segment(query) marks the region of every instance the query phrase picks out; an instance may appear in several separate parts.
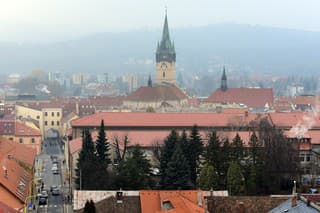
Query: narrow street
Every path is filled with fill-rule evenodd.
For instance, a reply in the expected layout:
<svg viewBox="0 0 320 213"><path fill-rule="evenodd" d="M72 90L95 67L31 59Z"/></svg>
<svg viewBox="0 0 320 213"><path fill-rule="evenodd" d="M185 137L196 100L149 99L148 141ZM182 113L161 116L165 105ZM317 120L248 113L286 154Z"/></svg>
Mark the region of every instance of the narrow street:
<svg viewBox="0 0 320 213"><path fill-rule="evenodd" d="M40 172L40 177L42 178L43 186L43 190L47 191L48 194L47 205L37 205L37 212L47 212L54 213L71 212L71 207L70 202L67 202L68 188L64 179L65 170L64 163L64 156L61 148L59 139L47 139L43 141L43 146L42 153L38 156L38 160L42 166L41 165ZM54 173L52 170L54 164L54 160L58 166L58 172ZM56 185L57 190L55 194L52 193L52 187Z"/></svg>

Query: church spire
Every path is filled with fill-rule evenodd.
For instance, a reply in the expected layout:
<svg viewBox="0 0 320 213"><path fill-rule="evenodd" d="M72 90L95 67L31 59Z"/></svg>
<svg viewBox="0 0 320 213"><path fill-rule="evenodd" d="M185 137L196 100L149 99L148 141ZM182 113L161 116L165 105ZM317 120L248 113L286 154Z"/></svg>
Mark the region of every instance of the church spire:
<svg viewBox="0 0 320 213"><path fill-rule="evenodd" d="M222 91L226 91L228 89L227 86L227 78L225 70L225 65L223 68L223 72L221 80L221 89Z"/></svg>
<svg viewBox="0 0 320 213"><path fill-rule="evenodd" d="M152 81L150 73L149 75L148 82L148 86L151 87L152 87Z"/></svg>

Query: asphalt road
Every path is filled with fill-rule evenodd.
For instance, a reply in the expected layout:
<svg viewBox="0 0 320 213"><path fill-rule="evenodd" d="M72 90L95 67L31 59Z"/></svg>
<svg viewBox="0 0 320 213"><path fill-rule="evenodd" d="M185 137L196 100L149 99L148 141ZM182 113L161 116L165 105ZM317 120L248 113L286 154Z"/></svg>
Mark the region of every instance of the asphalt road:
<svg viewBox="0 0 320 213"><path fill-rule="evenodd" d="M41 153L37 159L42 161L42 170L41 175L44 185L44 189L48 192L49 198L48 196L48 201L46 206L38 206L38 212L63 213L63 196L62 192L63 190L63 186L61 170L61 165L64 157L58 139L46 139L43 143L43 148ZM52 171L53 162L52 161L51 156L57 156L59 164L58 166L59 170L59 174L53 174ZM60 195L52 195L49 188L53 185L58 186L60 190Z"/></svg>

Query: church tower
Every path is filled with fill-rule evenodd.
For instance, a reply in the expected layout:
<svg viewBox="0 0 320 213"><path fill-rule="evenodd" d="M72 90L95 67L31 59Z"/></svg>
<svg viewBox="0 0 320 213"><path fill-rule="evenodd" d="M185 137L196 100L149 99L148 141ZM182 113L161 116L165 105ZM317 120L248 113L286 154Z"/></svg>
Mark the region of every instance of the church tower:
<svg viewBox="0 0 320 213"><path fill-rule="evenodd" d="M228 88L227 87L227 75L226 77L225 67L223 67L223 72L221 80L221 89L224 93Z"/></svg>
<svg viewBox="0 0 320 213"><path fill-rule="evenodd" d="M165 17L162 35L162 39L161 39L160 43L158 42L156 53L156 83L161 84L161 83L165 83L176 84L176 77L175 68L176 56L174 44L175 43L170 40L169 31L167 17L167 13L166 11Z"/></svg>

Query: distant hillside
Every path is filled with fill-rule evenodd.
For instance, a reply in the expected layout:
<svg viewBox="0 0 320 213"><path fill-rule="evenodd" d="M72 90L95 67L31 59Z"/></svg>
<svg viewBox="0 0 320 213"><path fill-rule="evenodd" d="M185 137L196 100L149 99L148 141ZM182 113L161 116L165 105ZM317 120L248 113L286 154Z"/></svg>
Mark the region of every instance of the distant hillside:
<svg viewBox="0 0 320 213"><path fill-rule="evenodd" d="M257 26L224 24L203 27L179 29L171 29L171 36L174 40L177 53L177 63L178 69L188 73L206 72L210 69L216 70L223 64L227 64L235 71L279 73L283 74L288 73L316 73L320 68L320 33ZM102 33L64 42L48 44L26 44L0 43L0 72L2 73L30 71L35 68L41 68L47 71L60 71L67 72L84 71L96 73L154 72L154 64L149 60L153 60L157 41L161 38L161 31L142 31L119 33Z"/></svg>

